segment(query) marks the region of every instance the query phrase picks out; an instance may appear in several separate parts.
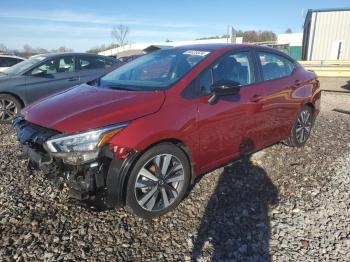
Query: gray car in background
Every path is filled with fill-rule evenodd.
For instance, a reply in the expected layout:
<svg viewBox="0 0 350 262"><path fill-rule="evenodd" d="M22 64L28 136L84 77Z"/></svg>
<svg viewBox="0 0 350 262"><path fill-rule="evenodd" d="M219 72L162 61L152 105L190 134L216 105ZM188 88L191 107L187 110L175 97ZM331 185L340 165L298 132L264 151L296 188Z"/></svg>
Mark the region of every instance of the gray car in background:
<svg viewBox="0 0 350 262"><path fill-rule="evenodd" d="M21 108L41 98L73 86L93 80L113 70L121 64L119 60L112 58L97 55L81 53L57 53L53 54L36 55L5 70L0 75L0 123L9 123Z"/></svg>
<svg viewBox="0 0 350 262"><path fill-rule="evenodd" d="M1 72L10 67L25 60L26 59L17 56L9 55L0 54L0 72Z"/></svg>

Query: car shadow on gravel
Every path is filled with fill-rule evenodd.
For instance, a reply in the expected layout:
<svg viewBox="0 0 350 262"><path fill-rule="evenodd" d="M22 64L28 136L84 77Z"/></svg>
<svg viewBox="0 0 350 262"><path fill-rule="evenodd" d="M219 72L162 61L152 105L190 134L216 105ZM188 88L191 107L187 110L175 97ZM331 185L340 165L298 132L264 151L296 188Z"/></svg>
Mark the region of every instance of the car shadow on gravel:
<svg viewBox="0 0 350 262"><path fill-rule="evenodd" d="M193 261L200 261L202 257L206 258L210 256L212 261L235 260L270 261L269 246L270 234L270 223L268 214L270 206L278 203L278 191L263 168L254 164L249 158L245 158L225 168L220 177L216 188L210 199L198 230L197 238L194 242L192 257Z"/></svg>

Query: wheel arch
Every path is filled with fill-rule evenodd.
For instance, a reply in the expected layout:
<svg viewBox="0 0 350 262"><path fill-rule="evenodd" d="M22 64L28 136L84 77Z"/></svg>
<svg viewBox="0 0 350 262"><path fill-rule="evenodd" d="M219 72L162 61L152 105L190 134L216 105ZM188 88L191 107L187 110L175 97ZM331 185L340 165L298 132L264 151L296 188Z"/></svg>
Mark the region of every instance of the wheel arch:
<svg viewBox="0 0 350 262"><path fill-rule="evenodd" d="M25 108L25 104L22 98L18 95L17 94L5 91L1 91L0 94L0 95L3 94L10 95L17 99L20 103L23 109L24 106Z"/></svg>
<svg viewBox="0 0 350 262"><path fill-rule="evenodd" d="M313 103L309 102L307 102L307 104L306 102L304 106L308 106L313 110L315 110L315 107Z"/></svg>
<svg viewBox="0 0 350 262"><path fill-rule="evenodd" d="M312 112L312 125L314 126L316 119L317 114L315 114L316 108L314 104L310 102L308 102L303 106L309 106L307 107L311 108Z"/></svg>
<svg viewBox="0 0 350 262"><path fill-rule="evenodd" d="M130 173L133 167L139 158L147 151L152 148L161 144L171 144L179 148L183 151L187 158L189 162L191 169L190 180L190 184L193 184L196 177L195 170L194 168L195 164L192 157L192 154L189 148L184 142L179 139L175 138L165 138L149 145L140 152L138 154L137 158L136 158L131 162L133 162L129 169L127 174L126 175L126 179L124 180L123 191L123 195L125 195L126 191L127 183Z"/></svg>
<svg viewBox="0 0 350 262"><path fill-rule="evenodd" d="M110 178L113 188L110 188L110 192L113 199L107 201L113 205L113 202L118 203L125 205L126 201L127 186L130 175L132 170L136 163L142 155L150 149L161 144L170 144L175 146L182 150L187 158L191 167L190 172L190 186L192 186L195 180L196 176L194 170L194 163L192 159L192 155L190 150L186 144L182 141L178 139L174 138L167 138L158 141L149 145L141 151L134 154L128 159L127 159L119 166L116 160L112 160L111 166L114 164L108 172L107 177L107 182ZM113 170L114 166L120 171L119 174L111 174L109 172ZM114 187L117 186L118 188Z"/></svg>

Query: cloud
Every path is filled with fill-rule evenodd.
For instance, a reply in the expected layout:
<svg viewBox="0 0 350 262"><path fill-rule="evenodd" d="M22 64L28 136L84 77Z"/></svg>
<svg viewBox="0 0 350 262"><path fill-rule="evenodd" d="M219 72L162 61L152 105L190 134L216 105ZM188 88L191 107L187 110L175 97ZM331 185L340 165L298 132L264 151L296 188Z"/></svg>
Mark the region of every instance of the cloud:
<svg viewBox="0 0 350 262"><path fill-rule="evenodd" d="M63 37L67 37L80 38L85 36L90 39L93 38L110 37L111 28L106 26L96 26L76 25L58 24L50 22L43 24L38 23L32 24L33 23L23 24L3 23L0 27L4 27L9 32L16 32L16 35L19 31L23 31L23 36L29 36L33 37L38 36ZM134 37L138 38L145 37L163 38L180 39L192 39L202 36L198 32L190 30L182 30L144 29L136 29L130 31L130 37Z"/></svg>
<svg viewBox="0 0 350 262"><path fill-rule="evenodd" d="M209 26L210 25L202 24L177 22L168 22L160 21L145 19L129 19L122 16L116 17L103 16L90 13L75 12L68 10L12 10L0 9L0 17L2 18L27 20L38 21L44 21L70 23L95 24L96 25L108 25L110 26L118 24L134 25L143 26L161 27L172 28L193 28L198 27Z"/></svg>

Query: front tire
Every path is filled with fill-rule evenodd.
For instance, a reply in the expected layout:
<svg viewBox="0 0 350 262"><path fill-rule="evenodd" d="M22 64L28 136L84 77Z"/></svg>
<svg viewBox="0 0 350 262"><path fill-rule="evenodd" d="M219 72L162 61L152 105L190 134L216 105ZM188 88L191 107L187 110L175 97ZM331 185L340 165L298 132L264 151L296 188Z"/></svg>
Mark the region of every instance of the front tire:
<svg viewBox="0 0 350 262"><path fill-rule="evenodd" d="M181 149L172 144L161 144L150 149L144 153L136 163L131 172L127 187L126 198L126 205L138 216L145 219L151 219L162 215L174 209L182 200L189 186L191 168L187 157Z"/></svg>
<svg viewBox="0 0 350 262"><path fill-rule="evenodd" d="M313 109L309 106L304 106L300 111L297 118L290 135L286 141L286 144L293 147L301 147L305 145L310 136L313 122Z"/></svg>
<svg viewBox="0 0 350 262"><path fill-rule="evenodd" d="M22 107L20 101L13 96L8 94L0 94L0 124L7 124L11 123L16 114L20 111L21 107Z"/></svg>

